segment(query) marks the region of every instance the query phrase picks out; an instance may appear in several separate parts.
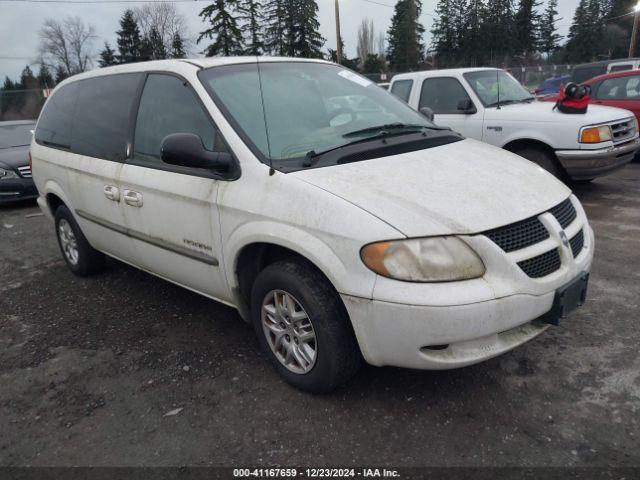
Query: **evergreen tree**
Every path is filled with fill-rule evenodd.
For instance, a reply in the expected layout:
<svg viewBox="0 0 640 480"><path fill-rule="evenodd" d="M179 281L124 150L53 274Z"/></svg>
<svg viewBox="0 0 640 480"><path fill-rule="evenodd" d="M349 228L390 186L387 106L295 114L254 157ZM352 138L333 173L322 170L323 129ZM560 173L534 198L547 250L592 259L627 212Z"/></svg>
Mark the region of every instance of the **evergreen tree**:
<svg viewBox="0 0 640 480"><path fill-rule="evenodd" d="M321 49L325 41L319 32L318 7L316 0L293 0L294 10L290 13L293 20L293 25L289 37L292 41L291 46L291 50L292 56L308 58L323 58Z"/></svg>
<svg viewBox="0 0 640 480"><path fill-rule="evenodd" d="M243 23L241 30L243 34L246 47L245 53L249 55L261 55L264 50L264 43L262 37L262 24L263 20L261 3L257 0L242 0L239 6L240 18Z"/></svg>
<svg viewBox="0 0 640 480"><path fill-rule="evenodd" d="M186 52L184 46L184 42L182 38L178 32L175 32L173 36L171 47L170 58L186 58Z"/></svg>
<svg viewBox="0 0 640 480"><path fill-rule="evenodd" d="M117 61L115 51L113 50L108 42L105 42L104 48L100 53L100 58L98 62L100 67L105 67L117 64Z"/></svg>
<svg viewBox="0 0 640 480"><path fill-rule="evenodd" d="M512 0L488 0L483 22L486 42L485 47L488 57L488 63L500 66L507 57L513 54L516 48L514 38L515 27L514 26L514 13Z"/></svg>
<svg viewBox="0 0 640 480"><path fill-rule="evenodd" d="M119 63L130 63L140 61L141 57L140 53L142 41L139 28L134 16L134 12L128 8L121 17L120 24L121 29L117 33L118 36L117 41L119 53Z"/></svg>
<svg viewBox="0 0 640 480"><path fill-rule="evenodd" d="M366 59L363 65L363 73L368 73L375 74L384 72L386 69L386 62L384 58L377 54L368 54Z"/></svg>
<svg viewBox="0 0 640 480"><path fill-rule="evenodd" d="M579 4L575 12L572 24L570 28L566 48L567 59L573 63L579 63L593 60L597 58L597 54L601 51L602 21L603 12L599 0L580 0Z"/></svg>
<svg viewBox="0 0 640 480"><path fill-rule="evenodd" d="M558 33L555 25L557 18L558 12L557 10L558 4L557 0L550 0L542 16L540 27L540 43L539 47L541 52L545 53L548 57L559 48L559 44L562 37Z"/></svg>
<svg viewBox="0 0 640 480"><path fill-rule="evenodd" d="M483 20L486 16L486 6L484 0L469 0L467 8L468 13L464 31L460 34L459 47L461 58L465 59L466 65L475 67L482 65L486 62L486 34Z"/></svg>
<svg viewBox="0 0 640 480"><path fill-rule="evenodd" d="M37 77L40 88L52 88L55 83L53 77L45 63L41 63L39 69L38 77Z"/></svg>
<svg viewBox="0 0 640 480"><path fill-rule="evenodd" d="M537 10L541 4L536 0L520 0L518 8L515 15L515 33L517 41L517 53L523 55L527 55L537 51L540 45L540 37L541 17Z"/></svg>
<svg viewBox="0 0 640 480"><path fill-rule="evenodd" d="M433 41L433 47L439 66L446 66L453 65L456 61L455 56L457 48L457 33L455 27L455 15L454 4L452 0L439 0L435 12L436 19L431 30Z"/></svg>
<svg viewBox="0 0 640 480"><path fill-rule="evenodd" d="M287 17L287 13L285 9L285 0L269 0L265 6L264 13L265 35L264 42L265 50L271 54L281 56L286 54L285 18Z"/></svg>
<svg viewBox="0 0 640 480"><path fill-rule="evenodd" d="M223 56L240 55L244 51L243 44L242 34L237 22L236 14L238 10L238 0L215 0L212 4L204 8L199 15L205 22L209 22L209 28L201 32L197 40L198 44L204 37L215 41L207 47L204 52L206 56L225 55Z"/></svg>
<svg viewBox="0 0 640 480"><path fill-rule="evenodd" d="M56 68L55 79L55 83L57 84L61 82L66 79L69 75L66 70L64 66L59 64Z"/></svg>
<svg viewBox="0 0 640 480"><path fill-rule="evenodd" d="M424 46L422 42L422 37L424 32L424 28L419 21L421 9L421 0L400 0L396 3L394 14L391 21L391 25L388 31L388 59L390 64L391 70L400 71L414 70L418 69L424 58Z"/></svg>
<svg viewBox="0 0 640 480"><path fill-rule="evenodd" d="M167 59L167 52L163 40L156 27L152 25L147 41L149 52L149 58L154 60L163 59Z"/></svg>
<svg viewBox="0 0 640 480"><path fill-rule="evenodd" d="M23 70L20 75L19 88L24 90L33 89L37 89L39 86L38 81L34 75L32 69L27 65Z"/></svg>

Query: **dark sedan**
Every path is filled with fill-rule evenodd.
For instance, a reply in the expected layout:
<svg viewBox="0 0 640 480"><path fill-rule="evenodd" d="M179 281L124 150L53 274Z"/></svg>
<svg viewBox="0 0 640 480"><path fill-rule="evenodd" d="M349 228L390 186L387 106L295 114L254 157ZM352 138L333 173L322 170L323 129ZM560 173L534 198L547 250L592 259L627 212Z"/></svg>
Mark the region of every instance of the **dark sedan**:
<svg viewBox="0 0 640 480"><path fill-rule="evenodd" d="M33 181L29 161L29 147L32 136L32 131L35 127L35 121L30 120L26 121L8 121L0 122L0 205L19 200L36 198L38 193Z"/></svg>

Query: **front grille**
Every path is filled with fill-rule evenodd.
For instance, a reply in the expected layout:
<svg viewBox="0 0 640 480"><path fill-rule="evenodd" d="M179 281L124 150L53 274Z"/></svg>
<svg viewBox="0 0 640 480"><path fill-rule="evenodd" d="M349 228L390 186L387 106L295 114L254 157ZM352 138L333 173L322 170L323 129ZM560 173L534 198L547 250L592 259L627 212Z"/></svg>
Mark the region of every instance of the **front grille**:
<svg viewBox="0 0 640 480"><path fill-rule="evenodd" d="M558 249L554 249L546 253L518 263L518 265L530 278L542 278L560 269L561 265L561 261Z"/></svg>
<svg viewBox="0 0 640 480"><path fill-rule="evenodd" d="M549 237L549 233L537 217L533 217L510 225L483 233L506 252L510 252L522 249L545 240Z"/></svg>
<svg viewBox="0 0 640 480"><path fill-rule="evenodd" d="M614 143L619 143L631 139L635 136L636 132L636 123L631 119L624 120L626 121L615 123L610 125L612 131Z"/></svg>
<svg viewBox="0 0 640 480"><path fill-rule="evenodd" d="M584 233L581 229L570 241L571 248L574 258L578 256L582 251L584 247Z"/></svg>
<svg viewBox="0 0 640 480"><path fill-rule="evenodd" d="M31 178L32 176L31 168L29 165L25 165L27 166L18 167L18 170L21 177L27 178Z"/></svg>
<svg viewBox="0 0 640 480"><path fill-rule="evenodd" d="M550 236L549 232L537 216L483 233L507 253L523 249L547 240ZM561 268L561 259L557 248L541 255L519 262L518 266L531 278L542 278L556 271ZM577 211L569 198L547 212L554 216L563 229L573 224L577 217ZM582 231L570 240L571 247L575 256L579 255L584 245L584 238Z"/></svg>
<svg viewBox="0 0 640 480"><path fill-rule="evenodd" d="M550 213L554 215L554 216L560 224L563 229L569 226L577 217L577 213L570 199L567 200L558 205L550 210Z"/></svg>

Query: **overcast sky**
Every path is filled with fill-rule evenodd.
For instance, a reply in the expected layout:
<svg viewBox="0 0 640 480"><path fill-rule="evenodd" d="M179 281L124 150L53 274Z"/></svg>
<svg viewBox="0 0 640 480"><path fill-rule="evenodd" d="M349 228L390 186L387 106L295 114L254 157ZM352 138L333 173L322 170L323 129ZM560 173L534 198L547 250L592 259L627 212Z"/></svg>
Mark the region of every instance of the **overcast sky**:
<svg viewBox="0 0 640 480"><path fill-rule="evenodd" d="M38 30L46 17L61 19L69 15L77 15L95 27L97 36L94 45L95 53L99 52L105 40L109 41L113 46L115 42L115 31L119 28L118 21L125 8L140 5L140 2L125 4L53 4L12 2L0 1L0 82L6 75L16 79L26 64L34 61L38 44ZM373 19L376 31L387 31L393 11L394 0L340 0L340 9L342 32L348 56L355 56L358 26L365 17ZM325 47L335 48L334 0L318 0L321 32L326 39ZM206 0L195 0L191 3L178 3L177 6L187 19L190 37L195 38L203 25L197 13L207 4ZM559 9L562 19L558 23L561 34L566 35L576 6L579 0L561 0ZM423 14L421 19L427 30L425 41L430 42L431 36L429 31L433 22L433 13L437 0L423 0ZM203 47L201 43L193 49L194 56L198 56Z"/></svg>

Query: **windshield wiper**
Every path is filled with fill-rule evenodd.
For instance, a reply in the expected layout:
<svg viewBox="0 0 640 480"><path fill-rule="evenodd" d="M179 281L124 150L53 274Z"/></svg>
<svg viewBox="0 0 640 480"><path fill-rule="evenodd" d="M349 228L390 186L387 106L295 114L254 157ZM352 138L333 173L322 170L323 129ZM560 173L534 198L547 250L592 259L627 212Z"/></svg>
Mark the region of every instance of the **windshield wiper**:
<svg viewBox="0 0 640 480"><path fill-rule="evenodd" d="M312 150L306 153L302 166L306 168L315 165L322 156L328 153L350 146L370 141L412 134L419 133L419 129L413 128L412 129L399 132L390 133L387 131L383 130L378 134L349 142L318 151ZM350 134L342 135L345 136L355 133L350 131Z"/></svg>
<svg viewBox="0 0 640 480"><path fill-rule="evenodd" d="M531 102L535 100L535 97L530 97L518 100L511 99L505 100L501 100L488 105L487 106L486 108L490 108L499 106L512 104L517 103L526 103Z"/></svg>
<svg viewBox="0 0 640 480"><path fill-rule="evenodd" d="M398 122L399 123L393 123L376 126L369 127L358 130L353 131L342 135L344 138L348 138L374 132L382 132L390 130L410 130L435 129L440 129L437 127L432 127L424 125L416 124L406 124Z"/></svg>

